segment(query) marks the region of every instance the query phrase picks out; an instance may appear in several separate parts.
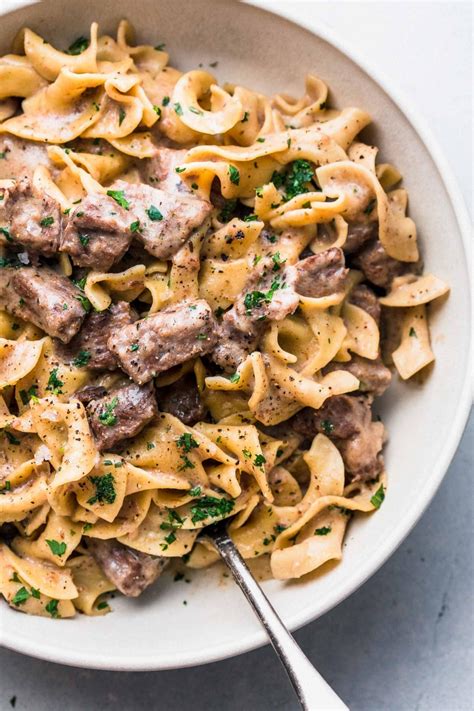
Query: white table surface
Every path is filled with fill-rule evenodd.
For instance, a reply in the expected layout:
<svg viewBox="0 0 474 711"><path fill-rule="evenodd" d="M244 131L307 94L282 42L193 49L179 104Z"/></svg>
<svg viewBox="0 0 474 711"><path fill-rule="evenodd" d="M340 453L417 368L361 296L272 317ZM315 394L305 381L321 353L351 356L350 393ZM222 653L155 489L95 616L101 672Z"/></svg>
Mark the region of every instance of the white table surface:
<svg viewBox="0 0 474 711"><path fill-rule="evenodd" d="M357 592L331 612L295 634L308 656L354 711L470 711L474 708L472 595L473 586L472 511L472 489L474 422L473 416L449 472L431 506L408 539L380 571ZM459 182L460 189L472 214L472 187L470 129L472 121L471 98L471 36L472 14L470 2L396 1L391 2L259 0L253 4L284 10L294 17L324 24L398 85L429 122ZM294 697L271 649L265 648L233 659L193 669L156 673L121 673L78 670L31 659L6 650L0 650L0 711L9 711L13 696L20 711L95 711L149 709L245 711L297 710ZM15 0L0 0L1 8L12 5Z"/></svg>

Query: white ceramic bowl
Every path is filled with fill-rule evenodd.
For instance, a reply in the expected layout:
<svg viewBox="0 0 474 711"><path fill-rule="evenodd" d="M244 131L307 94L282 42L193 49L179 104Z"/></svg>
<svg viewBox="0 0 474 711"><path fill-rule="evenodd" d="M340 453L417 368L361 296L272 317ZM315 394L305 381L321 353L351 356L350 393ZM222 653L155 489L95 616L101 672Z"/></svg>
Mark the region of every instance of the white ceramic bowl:
<svg viewBox="0 0 474 711"><path fill-rule="evenodd" d="M469 373L470 313L468 268L468 220L451 174L426 128L383 82L374 80L374 72L365 70L324 31L316 35L276 15L229 0L101 0L46 1L0 17L0 53L8 52L10 41L21 26L28 25L59 47L66 47L78 34L87 34L90 22L98 19L102 31L113 33L119 18L126 17L135 24L140 39L153 44L165 41L174 65L186 70L218 60L217 77L272 93L281 90L300 95L306 72L316 72L329 83L332 101L339 105L356 105L369 111L375 121L366 138L381 147L381 159L394 162L403 174L410 196L410 213L417 223L426 267L452 285L450 299L432 313L432 339L438 362L425 386L397 385L391 389L380 406L391 437L385 453L390 485L384 505L376 515L359 518L350 525L342 561L324 574L296 583L265 582L264 588L287 625L294 629L318 617L348 596L379 568L410 531L434 495L456 449L466 421L471 399ZM97 618L77 617L73 620L55 621L20 614L0 605L0 634L3 645L30 655L70 665L117 670L153 670L195 665L232 656L263 644L267 640L237 588L213 569L193 576L193 584L174 583L168 575L138 600L114 599L113 614Z"/></svg>

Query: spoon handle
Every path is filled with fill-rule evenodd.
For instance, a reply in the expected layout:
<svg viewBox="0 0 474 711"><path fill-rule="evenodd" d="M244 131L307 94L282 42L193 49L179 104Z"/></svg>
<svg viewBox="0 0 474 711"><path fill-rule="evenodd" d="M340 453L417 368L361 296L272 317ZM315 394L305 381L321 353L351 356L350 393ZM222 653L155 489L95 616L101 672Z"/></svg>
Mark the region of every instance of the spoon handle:
<svg viewBox="0 0 474 711"><path fill-rule="evenodd" d="M326 682L309 661L283 623L273 607L252 575L237 549L225 530L221 529L213 532L210 536L221 557L232 573L234 578L246 597L260 621L265 628L272 644L284 667L302 707L306 711L349 711L347 707Z"/></svg>

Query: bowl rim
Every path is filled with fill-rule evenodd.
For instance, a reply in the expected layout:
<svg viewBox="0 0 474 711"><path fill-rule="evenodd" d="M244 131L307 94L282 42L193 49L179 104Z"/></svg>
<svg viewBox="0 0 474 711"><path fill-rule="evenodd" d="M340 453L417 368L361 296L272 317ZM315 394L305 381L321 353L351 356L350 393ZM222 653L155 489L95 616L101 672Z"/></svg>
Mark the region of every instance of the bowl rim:
<svg viewBox="0 0 474 711"><path fill-rule="evenodd" d="M428 151L438 171L451 203L458 226L467 263L468 280L471 286L468 301L468 308L472 318L472 278L471 263L468 257L470 253L470 223L468 211L452 169L445 155L427 122L397 85L383 71L373 67L370 61L361 56L351 43L338 37L337 33L319 20L295 19L285 6L273 10L254 4L254 0L220 0L220 5L241 3L252 7L253 11L264 16L276 16L304 31L329 43L365 72L381 88L408 120ZM442 453L425 484L421 489L419 497L408 506L397 527L393 528L363 565L345 582L317 612L312 613L306 609L289 617L287 627L293 631L315 620L333 609L363 585L373 574L379 570L405 539L421 517L431 502L447 472L463 434L472 404L472 383L468 367L462 378L463 388L455 416L451 423ZM40 659L64 665L102 670L121 671L150 671L185 668L220 661L255 649L270 643L263 629L257 629L245 638L222 643L207 651L203 651L197 659L195 653L189 652L166 662L157 661L151 656L128 656L127 661L121 662L97 658L90 660L80 652L62 650L44 640L41 644L28 638L2 634L0 645L11 650ZM0 7L0 18L38 4L43 0L19 0L20 5L3 11ZM472 361L472 322L470 318L469 327L469 351Z"/></svg>

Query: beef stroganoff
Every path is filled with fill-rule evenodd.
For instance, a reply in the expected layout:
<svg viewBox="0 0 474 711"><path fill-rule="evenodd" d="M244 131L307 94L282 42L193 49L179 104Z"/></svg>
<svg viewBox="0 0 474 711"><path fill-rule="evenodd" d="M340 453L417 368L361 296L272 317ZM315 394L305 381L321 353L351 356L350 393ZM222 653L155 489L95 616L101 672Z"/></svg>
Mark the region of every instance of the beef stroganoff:
<svg viewBox="0 0 474 711"><path fill-rule="evenodd" d="M383 423L372 415L373 401L389 387L393 371L406 380L433 362L426 305L449 291L446 283L422 270L414 222L407 214L407 195L395 166L377 162L377 148L362 142L358 135L372 120L361 108L331 108L325 82L310 74L300 100L281 94L269 97L239 85L218 86L213 75L201 68L183 73L170 66L164 46L136 45L130 25L122 20L115 38L99 35L97 23L63 52L27 28L18 33L10 54L0 58L0 438L0 593L18 611L55 618L108 612L107 593L115 589L132 598L150 586L173 559L195 570L213 564L218 556L203 534L209 524L226 519L234 542L246 559L264 559L276 579L298 578L341 556L345 531L353 512L371 513L383 504L387 484L382 454L386 433Z"/></svg>

